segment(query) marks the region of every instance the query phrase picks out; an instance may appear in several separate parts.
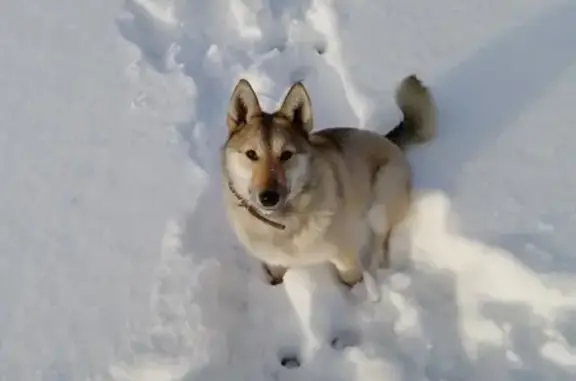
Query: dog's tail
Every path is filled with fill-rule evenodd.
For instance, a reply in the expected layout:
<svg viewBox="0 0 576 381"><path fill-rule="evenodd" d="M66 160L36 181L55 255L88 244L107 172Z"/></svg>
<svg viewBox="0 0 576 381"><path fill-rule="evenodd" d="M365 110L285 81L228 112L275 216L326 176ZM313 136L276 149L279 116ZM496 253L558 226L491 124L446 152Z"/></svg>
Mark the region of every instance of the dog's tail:
<svg viewBox="0 0 576 381"><path fill-rule="evenodd" d="M385 136L399 147L404 148L411 144L423 143L432 139L436 133L436 111L433 98L429 91L415 75L410 75L402 80L396 91L396 101L403 115L403 120Z"/></svg>

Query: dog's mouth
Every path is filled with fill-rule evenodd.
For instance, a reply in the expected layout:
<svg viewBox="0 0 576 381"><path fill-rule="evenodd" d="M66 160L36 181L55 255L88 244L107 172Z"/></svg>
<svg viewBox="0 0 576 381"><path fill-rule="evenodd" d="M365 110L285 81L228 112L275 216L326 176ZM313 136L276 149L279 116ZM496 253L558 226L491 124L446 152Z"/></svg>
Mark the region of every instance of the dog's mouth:
<svg viewBox="0 0 576 381"><path fill-rule="evenodd" d="M249 201L245 199L236 191L231 182L228 182L229 189L233 195L237 198L238 202L238 206L244 208L251 214L256 218L266 223L275 228L283 230L287 227L281 223L272 220L267 217L272 216L277 214L279 210L278 204L281 204L277 201L276 204L272 205L270 200L264 202L265 205L260 205L263 207L258 207L256 203ZM286 199L282 198L283 206ZM260 204L263 201L259 198Z"/></svg>
<svg viewBox="0 0 576 381"><path fill-rule="evenodd" d="M285 212L286 209L284 205L274 208L265 208L260 206L257 208L262 215L272 218L279 218L283 216Z"/></svg>
<svg viewBox="0 0 576 381"><path fill-rule="evenodd" d="M284 198L278 202L278 204L271 206L263 205L261 202L257 201L253 203L256 208L264 215L269 216L278 216L284 213L287 205L286 198Z"/></svg>

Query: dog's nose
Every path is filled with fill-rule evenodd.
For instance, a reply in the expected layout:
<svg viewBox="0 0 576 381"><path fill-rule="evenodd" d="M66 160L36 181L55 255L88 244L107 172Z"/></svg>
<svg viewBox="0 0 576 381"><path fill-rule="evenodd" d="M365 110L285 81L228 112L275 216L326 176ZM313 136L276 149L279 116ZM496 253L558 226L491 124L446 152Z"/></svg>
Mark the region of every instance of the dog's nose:
<svg viewBox="0 0 576 381"><path fill-rule="evenodd" d="M275 206L279 203L280 199L280 195L277 191L271 190L266 190L259 193L258 197L261 204L263 206L267 208L270 208Z"/></svg>

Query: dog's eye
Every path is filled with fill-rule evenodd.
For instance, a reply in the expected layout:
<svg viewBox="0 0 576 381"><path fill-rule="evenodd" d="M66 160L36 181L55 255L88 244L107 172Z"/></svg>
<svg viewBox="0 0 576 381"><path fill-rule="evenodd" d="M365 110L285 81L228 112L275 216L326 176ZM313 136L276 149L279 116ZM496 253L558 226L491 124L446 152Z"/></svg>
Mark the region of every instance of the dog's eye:
<svg viewBox="0 0 576 381"><path fill-rule="evenodd" d="M246 155L250 160L254 161L258 160L258 156L256 152L255 151L251 149L251 150L246 151Z"/></svg>
<svg viewBox="0 0 576 381"><path fill-rule="evenodd" d="M280 156L280 160L282 161L286 161L293 157L293 152L289 151L283 151Z"/></svg>

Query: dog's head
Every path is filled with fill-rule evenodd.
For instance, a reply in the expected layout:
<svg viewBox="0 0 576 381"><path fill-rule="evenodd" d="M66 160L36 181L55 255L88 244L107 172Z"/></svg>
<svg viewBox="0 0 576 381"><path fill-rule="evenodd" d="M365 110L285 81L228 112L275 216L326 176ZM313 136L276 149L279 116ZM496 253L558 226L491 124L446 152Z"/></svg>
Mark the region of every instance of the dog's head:
<svg viewBox="0 0 576 381"><path fill-rule="evenodd" d="M312 129L313 125L310 99L302 83L297 83L290 88L280 108L272 113L262 112L257 96L248 81L241 79L233 90L227 114L228 138L223 151L225 166L231 184L239 195L264 212L269 213L282 210L285 205L302 191L310 176L311 152L308 136Z"/></svg>

